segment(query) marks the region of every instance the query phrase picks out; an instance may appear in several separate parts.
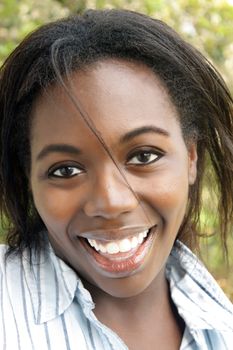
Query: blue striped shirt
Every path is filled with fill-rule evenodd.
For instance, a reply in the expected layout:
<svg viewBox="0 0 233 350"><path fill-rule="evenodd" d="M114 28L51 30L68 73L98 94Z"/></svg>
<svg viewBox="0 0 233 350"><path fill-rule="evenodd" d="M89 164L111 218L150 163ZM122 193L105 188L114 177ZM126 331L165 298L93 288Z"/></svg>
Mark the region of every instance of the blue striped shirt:
<svg viewBox="0 0 233 350"><path fill-rule="evenodd" d="M34 256L32 266L30 266L27 252L21 257L17 256L11 257L5 264L4 255L7 246L0 245L0 350L124 350L128 349L119 336L99 321L93 313L94 305L90 294L84 287L80 279L74 271L55 255L51 247L47 252L43 252L38 256ZM166 273L170 286L171 296L178 310L186 325L180 349L185 350L199 349L204 350L228 350L233 349L233 307L215 281L196 257L186 246L177 241L174 246L167 263Z"/></svg>

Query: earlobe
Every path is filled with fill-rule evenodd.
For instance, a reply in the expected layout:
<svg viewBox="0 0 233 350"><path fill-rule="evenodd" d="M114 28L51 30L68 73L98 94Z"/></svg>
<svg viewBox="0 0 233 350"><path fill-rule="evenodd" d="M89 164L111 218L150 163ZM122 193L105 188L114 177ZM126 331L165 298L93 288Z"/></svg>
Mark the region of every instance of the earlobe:
<svg viewBox="0 0 233 350"><path fill-rule="evenodd" d="M196 143L193 143L189 145L188 153L189 157L189 184L192 185L194 184L196 179L197 173L197 161L198 157L197 152L197 147Z"/></svg>

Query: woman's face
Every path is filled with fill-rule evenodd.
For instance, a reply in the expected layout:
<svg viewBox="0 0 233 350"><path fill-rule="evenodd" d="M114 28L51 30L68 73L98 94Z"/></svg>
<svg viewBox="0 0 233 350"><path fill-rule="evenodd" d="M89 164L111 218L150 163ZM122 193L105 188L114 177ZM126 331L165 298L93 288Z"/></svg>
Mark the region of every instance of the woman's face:
<svg viewBox="0 0 233 350"><path fill-rule="evenodd" d="M149 68L141 64L117 60L105 60L73 74L70 89L72 95L89 119L90 124L96 128L96 135L92 132L67 94L58 86L49 89L41 95L34 106L31 133L31 187L35 205L48 230L50 241L57 254L70 265L87 281L99 289L113 296L122 297L137 295L159 279L183 219L187 203L189 185L194 183L196 175L196 148L192 143L187 150L182 135L177 112L161 82ZM102 143L106 145L111 154L111 158Z"/></svg>

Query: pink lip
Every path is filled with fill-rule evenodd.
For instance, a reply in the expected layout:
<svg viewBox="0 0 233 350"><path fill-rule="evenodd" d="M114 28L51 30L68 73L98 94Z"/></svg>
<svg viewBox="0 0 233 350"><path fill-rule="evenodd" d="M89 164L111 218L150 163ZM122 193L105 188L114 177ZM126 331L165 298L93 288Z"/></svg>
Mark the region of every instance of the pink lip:
<svg viewBox="0 0 233 350"><path fill-rule="evenodd" d="M82 232L78 234L79 239L80 238L93 239L98 240L101 236L101 240L106 241L104 242L112 241L116 240L119 235L119 231L120 233L121 239L136 235L143 231L148 230L151 228L144 225L143 226L127 227L104 229L105 230L100 229L92 231L90 230L86 232Z"/></svg>
<svg viewBox="0 0 233 350"><path fill-rule="evenodd" d="M98 253L95 249L91 248L87 242L83 238L81 241L84 247L87 251L90 256L92 261L94 260L94 264L103 271L111 274L115 274L119 277L122 277L135 271L140 268L144 261L152 245L155 236L153 227L153 231L149 233L149 235L145 241L138 247L130 251L131 252L112 254L105 254L103 255Z"/></svg>

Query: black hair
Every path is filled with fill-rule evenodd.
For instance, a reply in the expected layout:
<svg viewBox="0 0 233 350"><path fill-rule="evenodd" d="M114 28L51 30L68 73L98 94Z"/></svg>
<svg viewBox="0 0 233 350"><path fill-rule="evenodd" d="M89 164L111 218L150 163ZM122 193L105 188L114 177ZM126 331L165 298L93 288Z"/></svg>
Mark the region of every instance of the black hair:
<svg viewBox="0 0 233 350"><path fill-rule="evenodd" d="M43 89L59 81L73 72L103 59L114 58L140 62L150 67L165 85L173 103L177 109L184 138L187 143L194 137L197 143L198 161L198 169L196 183L190 187L189 200L186 214L177 237L189 245L196 244L199 230L203 179L206 169L212 169L218 193L218 211L220 236L225 247L228 233L233 221L233 101L223 79L207 59L198 51L184 40L173 30L163 22L138 13L125 10L88 10L82 15L76 15L42 26L27 37L12 53L5 62L0 71L0 125L1 131L0 178L1 212L9 225L7 237L10 252L21 252L26 247L31 250L41 247L42 237L39 233L43 231L44 225L34 206L29 187L30 165L30 142L29 137L32 106Z"/></svg>

